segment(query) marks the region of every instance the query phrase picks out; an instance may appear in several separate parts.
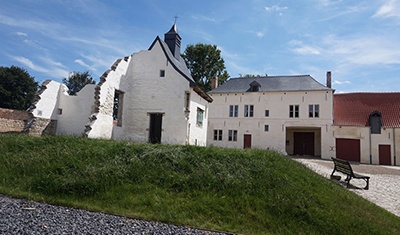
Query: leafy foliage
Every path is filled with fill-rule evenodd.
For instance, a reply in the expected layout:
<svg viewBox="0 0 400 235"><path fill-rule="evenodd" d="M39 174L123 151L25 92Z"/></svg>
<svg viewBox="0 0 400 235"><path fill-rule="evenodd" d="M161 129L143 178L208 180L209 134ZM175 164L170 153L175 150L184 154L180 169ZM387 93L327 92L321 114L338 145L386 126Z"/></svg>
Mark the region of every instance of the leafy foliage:
<svg viewBox="0 0 400 235"><path fill-rule="evenodd" d="M76 95L85 85L90 84L95 84L95 80L94 80L89 72L90 71L78 72L75 71L70 73L69 74L68 78L63 78L62 82L69 88L68 94L71 95Z"/></svg>
<svg viewBox="0 0 400 235"><path fill-rule="evenodd" d="M5 108L21 110L26 110L31 104L35 96L38 86L37 82L35 82L34 77L30 76L26 70L16 66L6 67L0 66L0 107Z"/></svg>
<svg viewBox="0 0 400 235"><path fill-rule="evenodd" d="M225 67L223 58L221 56L221 52L216 45L212 45L199 43L198 44L192 45L192 44L187 46L182 56L184 59L191 73L191 74L197 85L205 91L209 91L212 89L211 82L212 77L218 77L218 85L222 84L230 77Z"/></svg>

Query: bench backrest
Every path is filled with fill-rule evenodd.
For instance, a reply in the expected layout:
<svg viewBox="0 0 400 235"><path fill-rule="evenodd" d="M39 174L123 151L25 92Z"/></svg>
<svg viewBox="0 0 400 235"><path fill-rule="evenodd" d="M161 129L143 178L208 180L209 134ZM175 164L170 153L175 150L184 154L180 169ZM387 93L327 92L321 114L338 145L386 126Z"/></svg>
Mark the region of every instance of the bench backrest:
<svg viewBox="0 0 400 235"><path fill-rule="evenodd" d="M353 175L353 171L351 166L349 162L348 161L332 157L331 159L332 159L335 165L335 169L340 172L350 175Z"/></svg>

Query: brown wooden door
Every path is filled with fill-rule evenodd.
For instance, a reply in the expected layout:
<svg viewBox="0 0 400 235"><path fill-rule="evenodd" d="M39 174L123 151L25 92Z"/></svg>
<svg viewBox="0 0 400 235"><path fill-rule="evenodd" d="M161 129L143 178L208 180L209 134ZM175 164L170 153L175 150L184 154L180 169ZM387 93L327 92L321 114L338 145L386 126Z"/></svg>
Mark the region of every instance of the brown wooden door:
<svg viewBox="0 0 400 235"><path fill-rule="evenodd" d="M389 145L379 145L379 164L382 165L391 165L391 146Z"/></svg>
<svg viewBox="0 0 400 235"><path fill-rule="evenodd" d="M312 132L294 132L294 147L293 154L296 155L308 155L313 156L315 147L314 144L314 133Z"/></svg>
<svg viewBox="0 0 400 235"><path fill-rule="evenodd" d="M356 139L337 138L336 141L336 157L344 160L351 161L360 162L360 140Z"/></svg>
<svg viewBox="0 0 400 235"><path fill-rule="evenodd" d="M244 134L244 148L251 148L251 134Z"/></svg>
<svg viewBox="0 0 400 235"><path fill-rule="evenodd" d="M161 143L162 122L162 118L163 114L161 113L153 113L151 114L150 115L150 119L149 138L149 142L152 143Z"/></svg>

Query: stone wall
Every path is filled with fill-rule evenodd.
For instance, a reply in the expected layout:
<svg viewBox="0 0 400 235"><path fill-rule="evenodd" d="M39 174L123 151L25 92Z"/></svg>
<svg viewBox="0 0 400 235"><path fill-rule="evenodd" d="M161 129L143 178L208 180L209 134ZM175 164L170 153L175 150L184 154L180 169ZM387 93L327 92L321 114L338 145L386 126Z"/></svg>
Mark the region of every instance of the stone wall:
<svg viewBox="0 0 400 235"><path fill-rule="evenodd" d="M24 128L25 122L29 117L28 113L25 111L8 109L0 108L0 133L17 133L22 132Z"/></svg>

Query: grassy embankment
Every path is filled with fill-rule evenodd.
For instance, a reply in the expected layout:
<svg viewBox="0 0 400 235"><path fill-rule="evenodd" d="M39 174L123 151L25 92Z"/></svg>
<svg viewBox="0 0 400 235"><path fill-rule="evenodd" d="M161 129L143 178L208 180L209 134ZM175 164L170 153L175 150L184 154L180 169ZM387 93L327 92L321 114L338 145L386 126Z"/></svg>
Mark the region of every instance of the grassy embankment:
<svg viewBox="0 0 400 235"><path fill-rule="evenodd" d="M400 234L400 219L329 180L319 176L288 158L273 152L257 150L242 150L185 146L139 144L68 137L33 137L22 135L0 135L0 193L66 205L116 214L244 234Z"/></svg>

